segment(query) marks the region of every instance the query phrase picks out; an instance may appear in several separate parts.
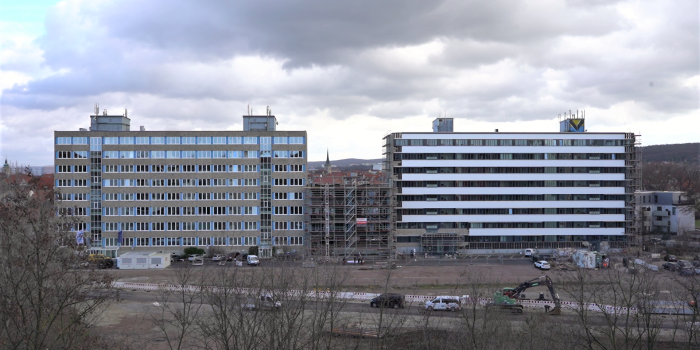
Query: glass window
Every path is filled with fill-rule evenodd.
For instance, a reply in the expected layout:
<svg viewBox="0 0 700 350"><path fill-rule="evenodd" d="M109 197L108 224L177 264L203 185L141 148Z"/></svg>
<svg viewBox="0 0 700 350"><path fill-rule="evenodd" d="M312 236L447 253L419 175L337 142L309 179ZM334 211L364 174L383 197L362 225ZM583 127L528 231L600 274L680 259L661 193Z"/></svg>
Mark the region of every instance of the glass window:
<svg viewBox="0 0 700 350"><path fill-rule="evenodd" d="M184 158L195 158L196 156L196 151L182 151L181 153L181 157Z"/></svg>
<svg viewBox="0 0 700 350"><path fill-rule="evenodd" d="M120 151L120 158L134 158L134 151Z"/></svg>
<svg viewBox="0 0 700 350"><path fill-rule="evenodd" d="M103 154L103 158L108 159L115 159L119 158L119 151L104 151Z"/></svg>
<svg viewBox="0 0 700 350"><path fill-rule="evenodd" d="M105 137L104 140L103 144L118 144L119 142L118 137Z"/></svg>
<svg viewBox="0 0 700 350"><path fill-rule="evenodd" d="M151 151L151 158L158 159L166 158L165 157L165 151Z"/></svg>
<svg viewBox="0 0 700 350"><path fill-rule="evenodd" d="M289 137L289 144L304 144L304 137Z"/></svg>
<svg viewBox="0 0 700 350"><path fill-rule="evenodd" d="M166 156L168 158L180 158L180 151L167 151Z"/></svg>
<svg viewBox="0 0 700 350"><path fill-rule="evenodd" d="M288 158L288 151L274 151L274 158Z"/></svg>
<svg viewBox="0 0 700 350"><path fill-rule="evenodd" d="M74 145L87 145L88 143L88 138L86 137L73 137L72 141Z"/></svg>
<svg viewBox="0 0 700 350"><path fill-rule="evenodd" d="M180 137L167 137L166 140L167 144L180 144Z"/></svg>
<svg viewBox="0 0 700 350"><path fill-rule="evenodd" d="M242 158L243 156L243 151L228 151L228 158Z"/></svg>
<svg viewBox="0 0 700 350"><path fill-rule="evenodd" d="M197 144L212 144L212 142L211 137L197 137L197 141L196 139Z"/></svg>
<svg viewBox="0 0 700 350"><path fill-rule="evenodd" d="M151 144L165 144L165 137L151 137Z"/></svg>
<svg viewBox="0 0 700 350"><path fill-rule="evenodd" d="M71 143L71 137L57 137L56 140L56 144L59 145L70 145Z"/></svg>
<svg viewBox="0 0 700 350"><path fill-rule="evenodd" d="M182 144L195 144L196 138L194 137L182 137Z"/></svg>
<svg viewBox="0 0 700 350"><path fill-rule="evenodd" d="M135 143L138 144L149 144L149 137L136 137L135 139Z"/></svg>
<svg viewBox="0 0 700 350"><path fill-rule="evenodd" d="M257 144L258 142L257 137L244 137L244 144Z"/></svg>
<svg viewBox="0 0 700 350"><path fill-rule="evenodd" d="M132 137L120 137L120 144L134 144L134 138Z"/></svg>
<svg viewBox="0 0 700 350"><path fill-rule="evenodd" d="M242 144L242 138L240 137L228 137L228 144Z"/></svg>
<svg viewBox="0 0 700 350"><path fill-rule="evenodd" d="M211 151L196 151L197 153L197 158L206 159L211 158Z"/></svg>
<svg viewBox="0 0 700 350"><path fill-rule="evenodd" d="M211 143L216 144L226 144L226 137L214 137L212 138L213 142Z"/></svg>
<svg viewBox="0 0 700 350"><path fill-rule="evenodd" d="M226 151L213 151L212 154L212 158L226 158Z"/></svg>
<svg viewBox="0 0 700 350"><path fill-rule="evenodd" d="M75 151L73 152L75 160L76 159L87 159L88 157L88 151Z"/></svg>
<svg viewBox="0 0 700 350"><path fill-rule="evenodd" d="M287 144L288 142L288 138L286 137L274 137L273 139L273 143L276 144Z"/></svg>
<svg viewBox="0 0 700 350"><path fill-rule="evenodd" d="M258 151L244 151L244 158L258 158Z"/></svg>

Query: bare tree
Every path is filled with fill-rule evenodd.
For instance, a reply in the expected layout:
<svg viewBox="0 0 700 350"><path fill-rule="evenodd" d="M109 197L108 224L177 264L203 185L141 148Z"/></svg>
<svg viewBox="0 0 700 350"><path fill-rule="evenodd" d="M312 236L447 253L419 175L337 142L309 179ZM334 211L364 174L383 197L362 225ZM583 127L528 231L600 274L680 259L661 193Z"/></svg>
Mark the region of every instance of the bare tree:
<svg viewBox="0 0 700 350"><path fill-rule="evenodd" d="M0 269L0 347L10 349L79 349L100 343L100 336L91 331L97 316L119 295L111 287L112 278L110 274L77 267L85 264L85 256L77 253L83 248L76 245L75 234L61 231L70 225L71 217L58 217L54 191L38 188L38 178L28 175L15 175L0 181Z"/></svg>

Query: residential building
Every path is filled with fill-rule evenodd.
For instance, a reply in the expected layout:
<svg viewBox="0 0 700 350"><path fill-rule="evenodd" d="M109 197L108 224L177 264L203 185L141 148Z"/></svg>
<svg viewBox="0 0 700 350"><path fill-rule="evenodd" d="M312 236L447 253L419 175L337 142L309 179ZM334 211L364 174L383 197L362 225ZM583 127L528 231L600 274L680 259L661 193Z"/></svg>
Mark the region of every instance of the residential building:
<svg viewBox="0 0 700 350"><path fill-rule="evenodd" d="M394 241L398 253L407 253L415 249L418 253L493 252L519 252L526 248L546 248L583 247L587 243L610 242L610 247L624 247L632 230L628 222L633 218L634 194L640 184L635 137L633 133L585 132L583 120L562 120L562 132L527 133L523 132L396 132L385 136L384 152L393 187L392 203L394 207L395 223ZM571 122L575 127L564 127Z"/></svg>
<svg viewBox="0 0 700 350"><path fill-rule="evenodd" d="M645 233L676 234L680 234L695 230L695 212L690 207L690 202L686 197L684 192L678 191L639 191L635 193L637 208L641 212L640 216L643 221L642 225Z"/></svg>
<svg viewBox="0 0 700 350"><path fill-rule="evenodd" d="M181 252L187 246L214 247L225 252L246 251L252 246L258 246L260 257L272 257L274 247L304 245L304 189L306 178L307 135L305 131L273 131L254 129L242 131L145 131L130 131L130 118L124 116L97 115L91 115L91 131L55 131L55 183L62 199L59 206L79 220L72 229L84 231L92 248L113 257L125 252L144 251ZM244 122L260 118L276 122L274 115L244 117Z"/></svg>

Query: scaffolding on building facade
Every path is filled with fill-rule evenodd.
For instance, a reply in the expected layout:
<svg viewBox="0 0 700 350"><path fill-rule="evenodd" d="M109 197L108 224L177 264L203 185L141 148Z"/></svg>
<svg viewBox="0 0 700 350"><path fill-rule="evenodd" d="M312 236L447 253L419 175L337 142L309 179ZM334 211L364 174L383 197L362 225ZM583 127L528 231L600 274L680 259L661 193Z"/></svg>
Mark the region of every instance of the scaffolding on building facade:
<svg viewBox="0 0 700 350"><path fill-rule="evenodd" d="M643 234L643 213L638 209L638 205L635 193L642 190L642 158L641 135L633 133L625 133L625 155L626 177L627 182L626 189L626 227L625 234L629 237L629 242L639 239L639 235Z"/></svg>
<svg viewBox="0 0 700 350"><path fill-rule="evenodd" d="M305 221L309 253L316 256L324 256L329 259L333 257L348 257L360 254L364 256L370 255L388 257L391 240L391 209L390 204L391 188L389 184L381 183L367 183L351 177L339 177L325 176L309 180L305 195L306 206Z"/></svg>

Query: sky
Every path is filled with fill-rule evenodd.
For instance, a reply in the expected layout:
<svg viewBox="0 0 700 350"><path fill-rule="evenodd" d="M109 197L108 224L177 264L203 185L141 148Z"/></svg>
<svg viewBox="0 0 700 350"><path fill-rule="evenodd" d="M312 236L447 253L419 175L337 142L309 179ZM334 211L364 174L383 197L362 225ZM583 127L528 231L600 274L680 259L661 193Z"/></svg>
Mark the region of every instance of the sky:
<svg viewBox="0 0 700 350"><path fill-rule="evenodd" d="M165 0L0 0L0 155L22 165L53 165L53 132L87 127L96 102L111 114L122 114L126 108L134 130L143 125L148 130L242 130L242 117L250 107L254 114L264 114L268 105L279 121L278 130L307 130L309 161L324 160L328 148L331 158L381 158L382 137L390 132L431 131L432 119L446 116L454 119L454 131L469 132L499 131L557 132L560 114L585 110L587 130L593 132L634 132L641 135L642 145L700 142L700 2L693 0L489 0L383 0L326 1L322 0L211 0L207 1Z"/></svg>

